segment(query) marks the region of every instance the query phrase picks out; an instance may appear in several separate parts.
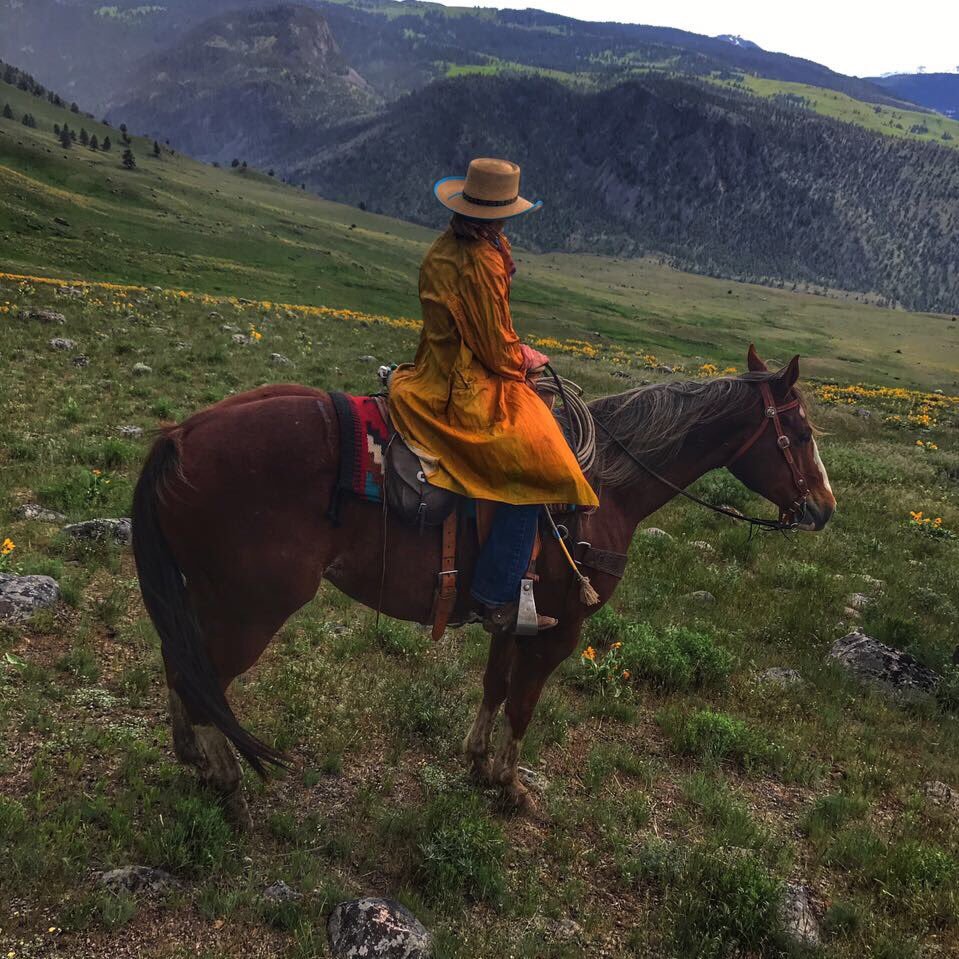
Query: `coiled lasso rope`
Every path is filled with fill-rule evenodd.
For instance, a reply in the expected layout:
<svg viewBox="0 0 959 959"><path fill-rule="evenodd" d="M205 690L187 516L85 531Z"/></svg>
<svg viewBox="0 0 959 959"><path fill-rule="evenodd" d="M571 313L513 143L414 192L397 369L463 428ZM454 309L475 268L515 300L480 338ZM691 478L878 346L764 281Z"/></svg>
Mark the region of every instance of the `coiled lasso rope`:
<svg viewBox="0 0 959 959"><path fill-rule="evenodd" d="M551 375L537 380L535 389L551 405L557 396L562 401L562 410L559 418L581 469L585 473L591 469L596 460L596 431L592 415L582 395L583 389L575 383L558 375L548 364L546 368Z"/></svg>
<svg viewBox="0 0 959 959"><path fill-rule="evenodd" d="M546 368L551 378L540 378L536 384L536 391L551 405L558 395L563 406L560 416L567 438L581 469L585 474L594 465L596 457L596 442L595 425L591 412L582 397L583 390L577 384L562 378L547 364ZM544 508L545 515L553 533L580 586L580 598L584 605L591 606L599 603L600 597L586 575L581 572L567 546L549 509Z"/></svg>

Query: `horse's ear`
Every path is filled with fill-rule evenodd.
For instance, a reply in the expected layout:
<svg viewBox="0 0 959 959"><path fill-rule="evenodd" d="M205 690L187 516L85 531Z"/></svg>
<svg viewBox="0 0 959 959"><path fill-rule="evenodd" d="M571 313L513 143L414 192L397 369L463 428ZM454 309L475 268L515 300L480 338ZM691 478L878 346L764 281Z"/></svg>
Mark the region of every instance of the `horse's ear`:
<svg viewBox="0 0 959 959"><path fill-rule="evenodd" d="M747 367L750 372L768 372L768 368L756 351L754 344L750 344L747 355Z"/></svg>
<svg viewBox="0 0 959 959"><path fill-rule="evenodd" d="M776 373L775 378L779 389L784 396L796 383L799 377L799 369L800 359L799 355L795 355L788 364Z"/></svg>

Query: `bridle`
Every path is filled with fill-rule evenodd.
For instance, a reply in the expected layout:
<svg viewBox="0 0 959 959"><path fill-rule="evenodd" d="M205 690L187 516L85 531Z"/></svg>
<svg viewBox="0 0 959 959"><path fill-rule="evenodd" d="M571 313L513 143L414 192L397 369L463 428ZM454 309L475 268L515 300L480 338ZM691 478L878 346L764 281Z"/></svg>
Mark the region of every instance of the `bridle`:
<svg viewBox="0 0 959 959"><path fill-rule="evenodd" d="M680 487L640 460L624 442L614 435L604 423L594 418L595 422L612 441L640 468L652 477L687 499L715 512L764 530L786 532L798 529L804 517L809 492L808 485L793 456L790 439L784 430L780 419L780 415L801 406L801 401L797 398L778 407L768 382L759 382L759 386L763 407L763 417L761 423L723 466L728 468L755 445L772 421L777 435L777 445L783 455L790 470L797 495L792 504L786 509L780 508L780 517L778 521L744 515L738 511L710 503Z"/></svg>
<svg viewBox="0 0 959 959"><path fill-rule="evenodd" d="M765 432L770 422L774 424L777 436L777 445L783 455L790 470L797 495L796 499L787 510L781 510L781 521L788 517L798 516L797 524L802 518L809 493L808 485L793 456L790 437L783 430L780 415L801 406L801 400L797 398L781 406L777 406L768 382L760 382L759 387L764 408L762 421L755 431L742 445L725 465L728 468L752 448Z"/></svg>

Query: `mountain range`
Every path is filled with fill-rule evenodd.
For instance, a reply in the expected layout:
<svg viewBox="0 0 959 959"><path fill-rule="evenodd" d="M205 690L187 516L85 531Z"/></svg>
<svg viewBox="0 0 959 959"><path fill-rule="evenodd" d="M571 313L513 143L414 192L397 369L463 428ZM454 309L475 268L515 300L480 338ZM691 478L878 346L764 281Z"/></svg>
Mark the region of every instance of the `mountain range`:
<svg viewBox="0 0 959 959"><path fill-rule="evenodd" d="M529 185L549 201L543 213L514 225L517 238L534 248L658 255L683 268L765 282L814 284L855 290L918 309L953 310L959 307L959 289L951 243L959 223L959 131L922 119L937 107L923 85L923 107L903 100L920 94L902 78L848 78L810 61L766 51L737 36L706 37L670 28L585 22L539 11L451 8L418 0L327 0L266 4L259 0L120 0L112 6L96 0L0 0L0 57L32 71L42 83L132 129L210 162L247 161L328 196L431 225L443 220L427 188L432 178L463 170L471 154L509 155L523 162ZM882 117L884 136L824 117L838 99L863 123ZM762 85L770 99L752 96L743 79Z"/></svg>
<svg viewBox="0 0 959 959"><path fill-rule="evenodd" d="M871 78L870 82L886 90L894 96L919 104L953 118L959 118L959 72L954 73L934 73L892 74L880 77Z"/></svg>

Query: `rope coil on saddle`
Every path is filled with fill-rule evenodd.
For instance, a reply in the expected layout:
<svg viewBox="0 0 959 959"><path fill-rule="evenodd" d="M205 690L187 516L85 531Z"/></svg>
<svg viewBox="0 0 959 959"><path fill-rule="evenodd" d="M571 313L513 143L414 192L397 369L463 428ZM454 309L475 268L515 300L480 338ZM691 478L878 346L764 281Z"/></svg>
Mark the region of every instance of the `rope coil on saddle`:
<svg viewBox="0 0 959 959"><path fill-rule="evenodd" d="M563 406L564 425L567 437L581 470L586 473L594 466L596 457L596 445L595 422L586 401L582 398L583 390L578 384L559 376L548 363L546 367L552 378L543 378L537 381L535 389L541 396L553 398L559 396Z"/></svg>

